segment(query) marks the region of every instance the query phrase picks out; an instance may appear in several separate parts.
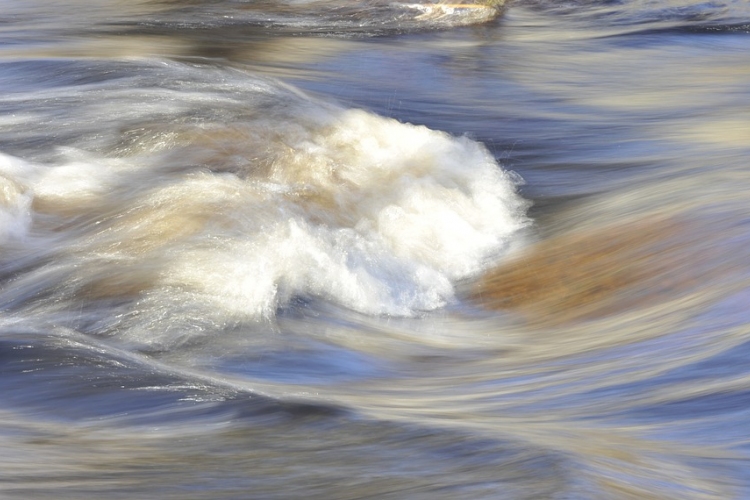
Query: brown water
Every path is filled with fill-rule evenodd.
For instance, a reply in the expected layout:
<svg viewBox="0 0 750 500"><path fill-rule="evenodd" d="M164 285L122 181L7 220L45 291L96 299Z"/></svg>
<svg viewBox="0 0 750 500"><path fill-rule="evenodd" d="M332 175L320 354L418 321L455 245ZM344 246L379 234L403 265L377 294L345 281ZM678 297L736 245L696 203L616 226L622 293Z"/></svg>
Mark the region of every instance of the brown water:
<svg viewBox="0 0 750 500"><path fill-rule="evenodd" d="M721 499L750 497L750 249L750 155L750 4L743 1L638 0L576 1L515 0L503 12L378 1L53 2L0 0L0 391L0 498L517 499Z"/></svg>

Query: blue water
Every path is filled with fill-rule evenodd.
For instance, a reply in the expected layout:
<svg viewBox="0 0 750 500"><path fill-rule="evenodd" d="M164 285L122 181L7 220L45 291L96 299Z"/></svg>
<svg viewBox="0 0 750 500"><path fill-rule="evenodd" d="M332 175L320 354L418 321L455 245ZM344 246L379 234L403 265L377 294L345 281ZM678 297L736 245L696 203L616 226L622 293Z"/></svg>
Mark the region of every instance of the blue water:
<svg viewBox="0 0 750 500"><path fill-rule="evenodd" d="M0 0L0 469L0 498L376 499L707 499L750 498L750 267L747 191L750 186L750 6L744 1L637 0L579 1L514 0L493 19L448 9L435 12L386 1L151 2L21 2Z"/></svg>

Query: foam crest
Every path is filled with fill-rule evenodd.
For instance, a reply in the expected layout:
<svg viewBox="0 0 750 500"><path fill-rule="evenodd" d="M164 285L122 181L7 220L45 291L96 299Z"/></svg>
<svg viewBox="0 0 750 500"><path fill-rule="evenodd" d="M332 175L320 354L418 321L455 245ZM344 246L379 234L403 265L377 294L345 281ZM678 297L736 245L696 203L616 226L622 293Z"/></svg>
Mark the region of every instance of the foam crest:
<svg viewBox="0 0 750 500"><path fill-rule="evenodd" d="M0 153L0 245L24 239L28 233L32 221L31 206L33 195L23 180L31 168L23 161Z"/></svg>
<svg viewBox="0 0 750 500"><path fill-rule="evenodd" d="M419 126L401 123L357 110L343 112L336 124L320 134L316 134L296 148L291 165L315 165L304 174L315 187L336 204L335 210L348 216L350 225L369 240L381 243L400 258L425 263L454 279L476 272L485 264L484 260L505 243L506 238L523 223L522 212L524 204L514 192L514 183L480 144L464 138L457 138Z"/></svg>
<svg viewBox="0 0 750 500"><path fill-rule="evenodd" d="M497 260L525 221L526 202L516 193L516 178L503 171L480 143L357 110L345 110L299 97L295 104L231 121L176 125L139 125L125 146L115 146L115 155L66 149L51 164L37 165L6 159L15 169L0 169L5 208L0 214L9 220L0 238L29 230L31 205L46 222L37 227L55 231L57 272L69 275L60 293L85 300L136 299L141 317L174 317L175 311L151 311L176 301L241 319L270 318L294 297L315 297L367 314L412 315L442 307L454 299L454 281L476 274ZM200 98L215 107L219 103L208 95Z"/></svg>
<svg viewBox="0 0 750 500"><path fill-rule="evenodd" d="M279 141L285 146L261 184L253 177L249 184L257 190L255 197L246 197L235 218L254 222L243 231L243 239L227 239L218 253L215 248L186 253L169 276L205 289L235 310L266 314L295 294L312 294L365 313L406 315L443 306L453 298L452 281L480 271L505 248L512 234L525 223L523 212L526 203L516 195L512 178L500 169L482 145L422 127L405 124L357 110L350 110L317 119L323 122L305 128L291 127Z"/></svg>

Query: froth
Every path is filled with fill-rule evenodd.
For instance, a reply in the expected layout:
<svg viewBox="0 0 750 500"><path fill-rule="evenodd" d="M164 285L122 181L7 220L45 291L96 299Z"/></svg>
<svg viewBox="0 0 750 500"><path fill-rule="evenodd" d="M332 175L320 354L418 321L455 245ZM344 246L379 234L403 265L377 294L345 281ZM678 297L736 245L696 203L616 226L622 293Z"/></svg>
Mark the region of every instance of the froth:
<svg viewBox="0 0 750 500"><path fill-rule="evenodd" d="M420 127L401 123L356 110L343 111L303 130L296 127L282 139L284 150L273 162L257 207L244 206L247 214L268 213L269 204L277 211L263 220L264 229L251 237L230 241L225 256L211 252L185 260L177 276L191 275L198 282L203 273L195 274L195 262L205 262L205 269L227 269L221 274L232 278L207 280L214 295L242 310L252 303L254 312L264 312L295 294L314 294L369 314L407 314L438 308L454 297L451 281L479 271L500 251L523 222L523 201L514 193L514 184L479 144ZM245 256L239 265L232 264L236 255Z"/></svg>
<svg viewBox="0 0 750 500"><path fill-rule="evenodd" d="M225 125L209 124L160 130L140 150L132 146L120 159L78 156L56 166L37 167L37 174L27 175L26 182L45 213L65 216L98 213L96 223L82 229L79 225L61 259L67 259L75 294L94 299L128 296L152 297L144 305L160 294L184 295L184 301L243 318L273 317L277 308L296 296L315 296L367 314L409 315L441 307L453 299L454 281L481 271L502 252L516 231L525 224L525 202L516 194L514 179L501 169L483 146L470 140L358 111L307 104L295 117L270 121L260 118Z"/></svg>
<svg viewBox="0 0 750 500"><path fill-rule="evenodd" d="M24 162L8 156L0 154L0 246L10 241L23 239L27 234L32 221L31 212L32 194L26 185L21 180L27 172L28 168Z"/></svg>

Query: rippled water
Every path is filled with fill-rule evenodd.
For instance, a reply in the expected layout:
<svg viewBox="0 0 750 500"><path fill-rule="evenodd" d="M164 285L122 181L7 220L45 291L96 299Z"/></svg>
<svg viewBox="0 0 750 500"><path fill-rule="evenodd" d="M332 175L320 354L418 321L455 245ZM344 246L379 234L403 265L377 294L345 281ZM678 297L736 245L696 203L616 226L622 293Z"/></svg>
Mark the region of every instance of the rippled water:
<svg viewBox="0 0 750 500"><path fill-rule="evenodd" d="M516 0L502 9L381 1L0 1L0 321L0 498L515 499L721 499L750 497L750 208L750 3L738 0Z"/></svg>

